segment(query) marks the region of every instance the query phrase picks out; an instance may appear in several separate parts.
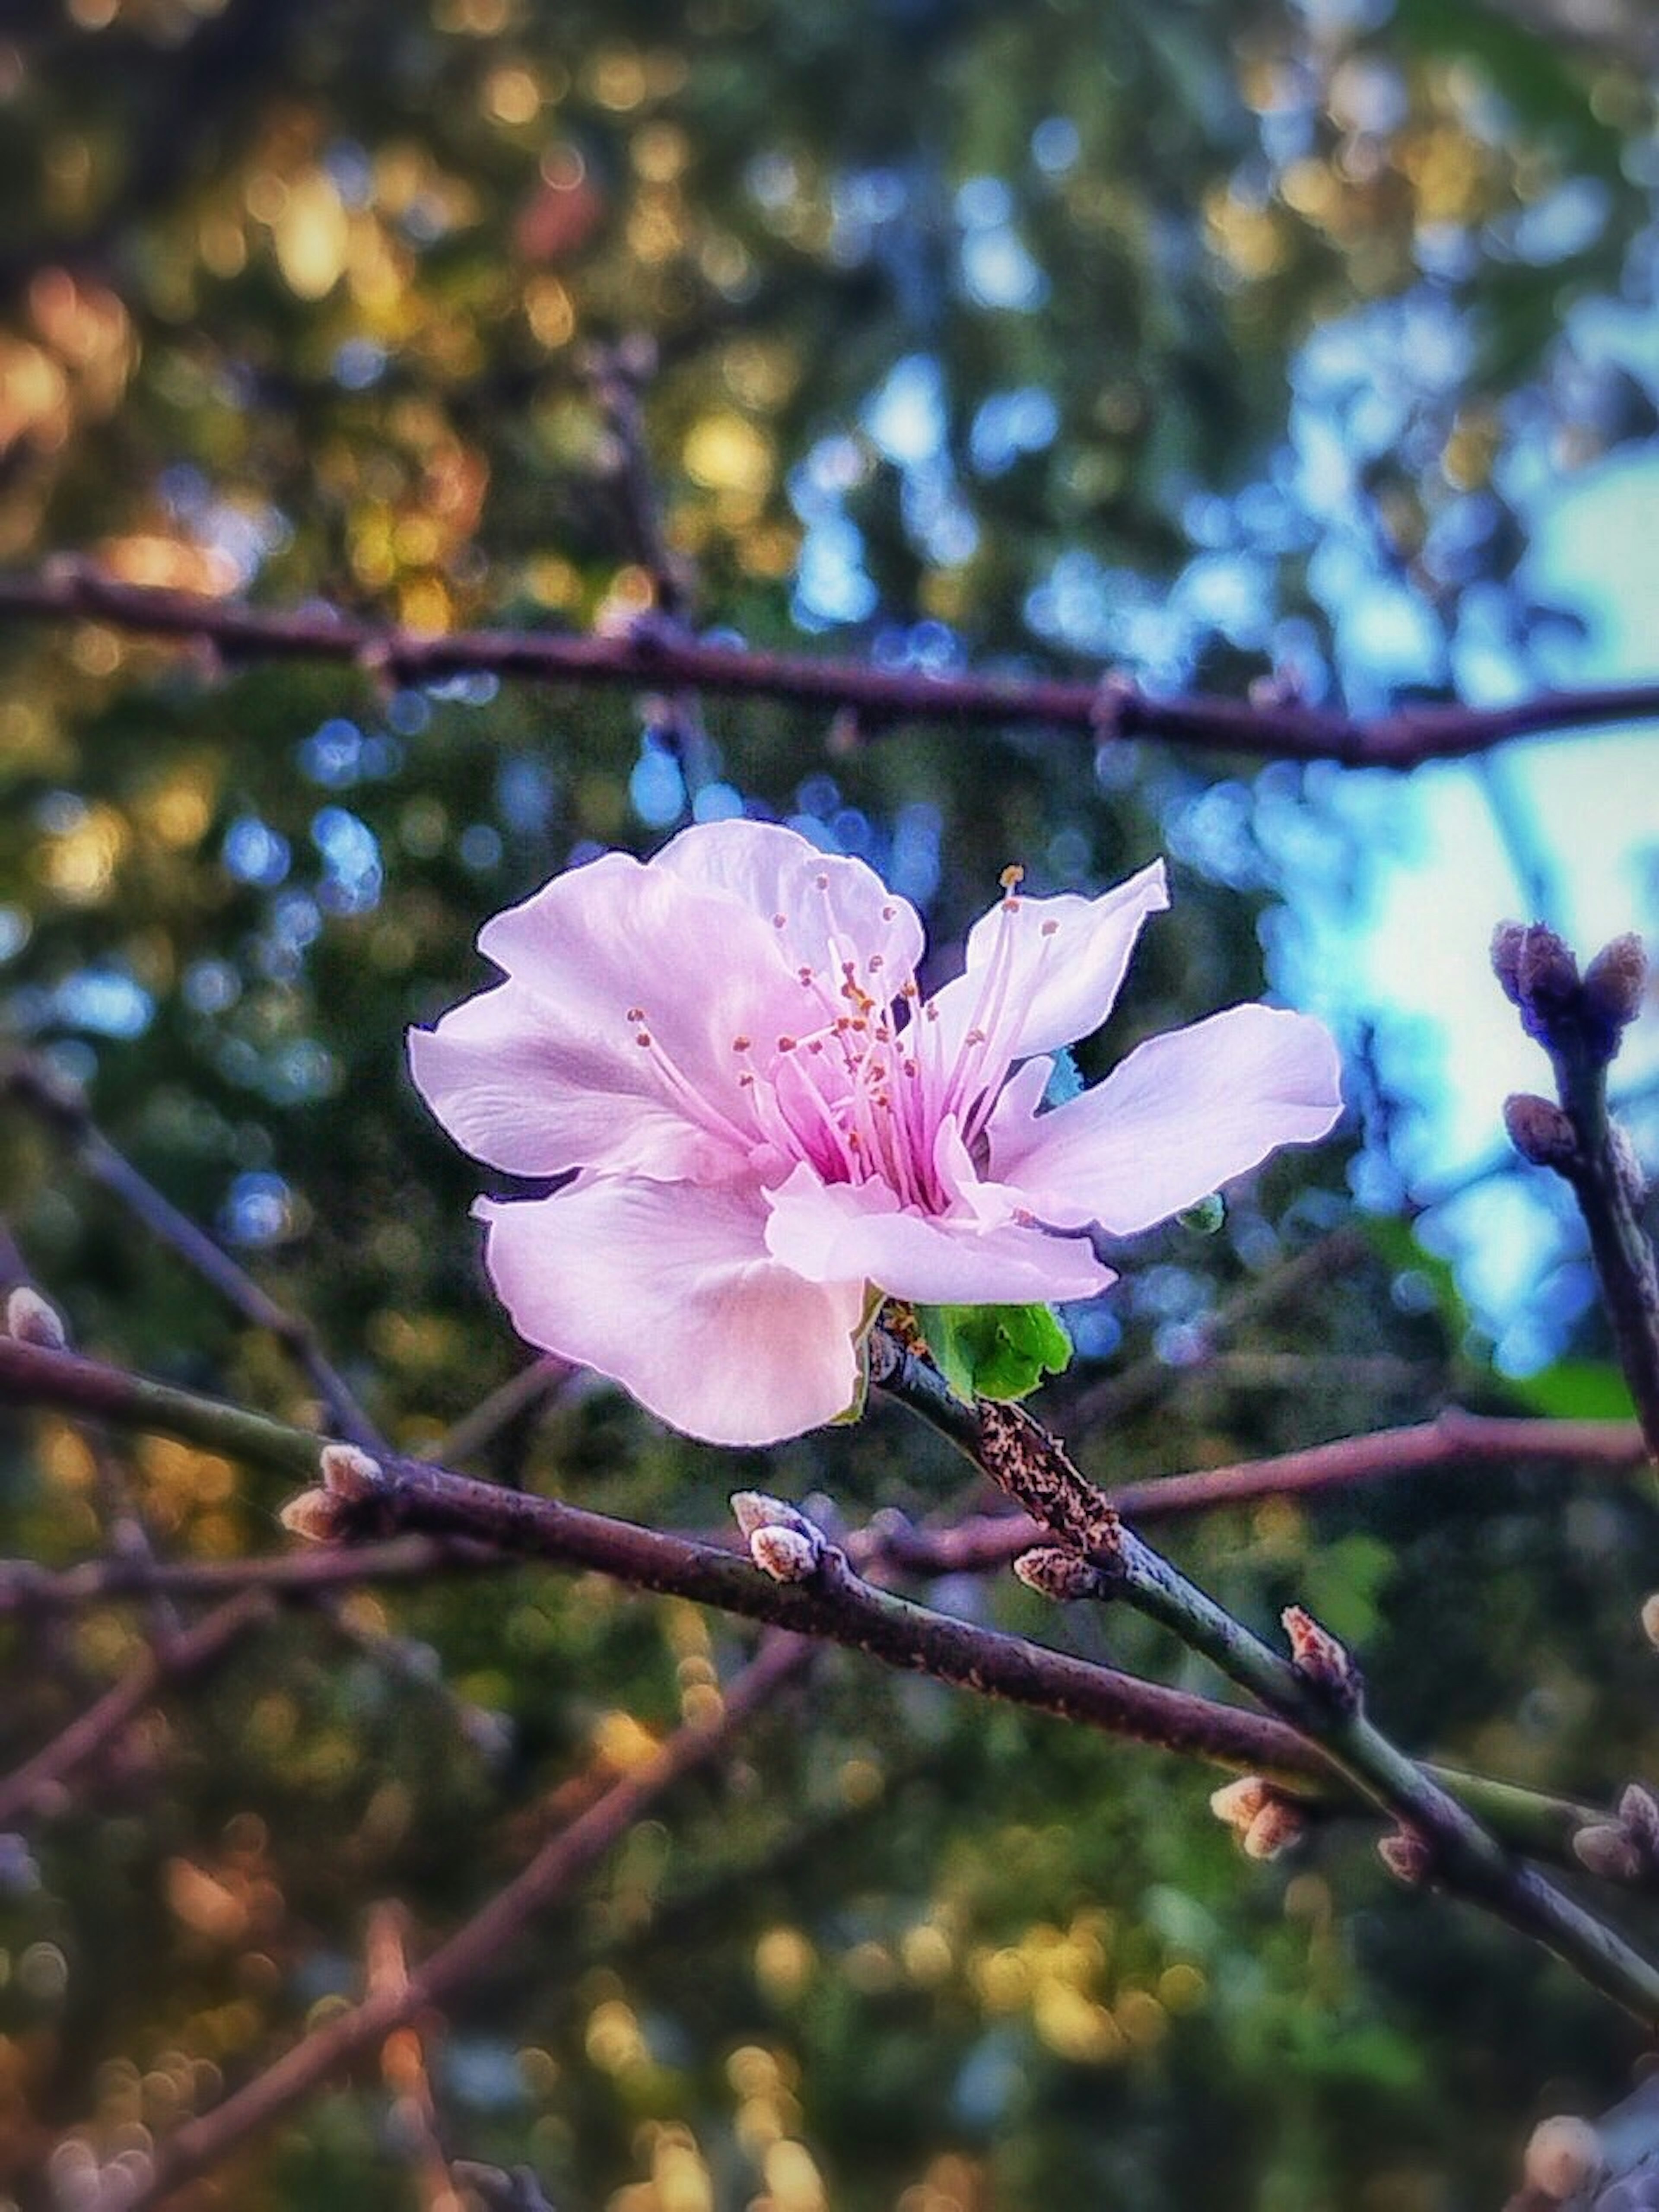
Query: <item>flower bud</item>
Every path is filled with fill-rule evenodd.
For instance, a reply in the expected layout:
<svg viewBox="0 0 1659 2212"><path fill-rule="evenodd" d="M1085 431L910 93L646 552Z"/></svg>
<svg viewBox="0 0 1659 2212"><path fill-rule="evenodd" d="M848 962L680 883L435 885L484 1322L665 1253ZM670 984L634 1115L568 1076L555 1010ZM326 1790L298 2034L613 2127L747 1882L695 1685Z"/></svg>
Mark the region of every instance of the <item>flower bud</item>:
<svg viewBox="0 0 1659 2212"><path fill-rule="evenodd" d="M1244 1775L1213 1791L1208 1800L1210 1811L1221 1822L1241 1832L1247 1829L1273 1797L1273 1785L1259 1775Z"/></svg>
<svg viewBox="0 0 1659 2212"><path fill-rule="evenodd" d="M19 1342L43 1351L61 1352L69 1348L67 1327L57 1309L33 1286L21 1284L11 1291L5 1304L5 1332Z"/></svg>
<svg viewBox="0 0 1659 2212"><path fill-rule="evenodd" d="M1644 1600L1640 1611L1639 1619L1644 1633L1651 1645L1659 1650L1659 1591L1651 1594Z"/></svg>
<svg viewBox="0 0 1659 2212"><path fill-rule="evenodd" d="M730 1504L740 1532L748 1538L763 1528L780 1527L822 1541L822 1533L811 1520L793 1504L769 1494L756 1491L744 1491L732 1494Z"/></svg>
<svg viewBox="0 0 1659 2212"><path fill-rule="evenodd" d="M1659 1799L1647 1786L1632 1782L1620 1795L1618 1808L1619 1823L1650 1863L1659 1862Z"/></svg>
<svg viewBox="0 0 1659 2212"><path fill-rule="evenodd" d="M1059 1603L1068 1603L1107 1594L1109 1584L1098 1570L1073 1553L1056 1547L1039 1547L1021 1554L1013 1561L1013 1572L1021 1582L1038 1594Z"/></svg>
<svg viewBox="0 0 1659 2212"><path fill-rule="evenodd" d="M1346 1646L1300 1606L1291 1605L1280 1616L1291 1645L1291 1664L1297 1674L1342 1712L1352 1713L1358 1709L1363 1686L1362 1677Z"/></svg>
<svg viewBox="0 0 1659 2212"><path fill-rule="evenodd" d="M1621 1824L1599 1821L1579 1828L1571 1838L1574 1855L1589 1871L1601 1880L1628 1883L1638 1880L1643 1870L1642 1854L1636 1842Z"/></svg>
<svg viewBox="0 0 1659 2212"><path fill-rule="evenodd" d="M1600 2176L1605 2167L1601 2140L1594 2127L1581 2118L1559 2115L1540 2122L1528 2139L1522 2167L1527 2183L1553 2202L1562 2203L1577 2194Z"/></svg>
<svg viewBox="0 0 1659 2212"><path fill-rule="evenodd" d="M1577 1140L1572 1123L1565 1110L1553 1102L1534 1094L1514 1094L1505 1100L1503 1110L1506 1129L1516 1152L1534 1165L1564 1170L1577 1158Z"/></svg>
<svg viewBox="0 0 1659 2212"><path fill-rule="evenodd" d="M1272 1861L1299 1844L1306 1835L1308 1823L1304 1813L1288 1798L1273 1796L1241 1833L1240 1841L1244 1855L1256 1861Z"/></svg>
<svg viewBox="0 0 1659 2212"><path fill-rule="evenodd" d="M279 1516L282 1525L291 1534L310 1542L330 1542L343 1534L346 1517L341 1498L326 1489L311 1489L300 1493L283 1505Z"/></svg>
<svg viewBox="0 0 1659 2212"><path fill-rule="evenodd" d="M1648 975L1648 960L1641 938L1633 932L1613 939L1595 956L1584 975L1583 988L1585 999L1593 1012L1611 1026L1621 1030L1636 1018L1641 1010Z"/></svg>
<svg viewBox="0 0 1659 2212"><path fill-rule="evenodd" d="M1523 931L1516 960L1516 977L1522 1006L1546 1021L1572 1011L1580 993L1580 977L1576 958L1564 941L1546 925L1534 924Z"/></svg>
<svg viewBox="0 0 1659 2212"><path fill-rule="evenodd" d="M823 1541L816 1531L810 1534L781 1523L769 1523L756 1528L749 1534L749 1550L754 1564L774 1580L786 1584L808 1582L817 1574L823 1558Z"/></svg>
<svg viewBox="0 0 1659 2212"><path fill-rule="evenodd" d="M331 1443L324 1446L319 1457L325 1492L343 1503L362 1503L380 1492L385 1486L385 1473L379 1462L358 1447L349 1443Z"/></svg>
<svg viewBox="0 0 1659 2212"><path fill-rule="evenodd" d="M1376 1848L1383 1864L1395 1878L1408 1887L1419 1887L1427 1881L1432 1867L1432 1853L1426 1841L1413 1831L1400 1828L1381 1837Z"/></svg>

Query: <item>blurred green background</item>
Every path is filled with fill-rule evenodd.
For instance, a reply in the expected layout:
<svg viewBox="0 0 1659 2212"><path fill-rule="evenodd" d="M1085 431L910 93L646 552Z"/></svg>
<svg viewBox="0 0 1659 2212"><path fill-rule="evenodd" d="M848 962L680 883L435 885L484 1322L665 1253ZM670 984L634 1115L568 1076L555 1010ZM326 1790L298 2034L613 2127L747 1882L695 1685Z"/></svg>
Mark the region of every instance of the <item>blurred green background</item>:
<svg viewBox="0 0 1659 2212"><path fill-rule="evenodd" d="M290 608L320 601L422 629L622 625L653 596L592 349L649 340L641 404L663 522L704 632L898 667L1094 671L1235 695L1277 670L1308 698L1379 710L1498 664L1525 680L1581 623L1528 586L1526 501L1540 482L1652 461L1656 422L1654 27L1635 0L1583 36L1553 0L1170 0L1154 7L932 0L703 0L684 9L512 0L15 0L0 13L0 568L74 553L118 578ZM534 2165L561 2212L1044 2212L1061 2204L1160 2212L1450 2212L1500 2203L1533 2118L1621 2094L1636 2045L1622 2021L1504 1929L1390 1886L1357 1826L1272 1868L1247 1865L1205 1808L1215 1777L831 1654L717 1778L691 1782L434 2039L441 2124L453 2154ZM0 1022L88 1097L109 1139L319 1333L389 1436L418 1449L526 1363L482 1281L467 1207L477 1182L409 1089L401 1036L481 982L477 924L574 857L747 806L868 859L926 910L940 968L1012 859L1035 890L1101 888L1169 849L1176 905L1147 935L1106 1051L1320 966L1309 903L1352 892L1405 831L1407 784L1024 732L848 728L789 708L709 701L688 735L665 700L465 679L410 691L331 665L225 663L95 622L0 624ZM70 2127L111 2156L213 2101L360 1986L368 1908L398 1897L431 1942L524 1862L561 1783L704 1710L749 1640L732 1624L572 1576L519 1573L356 1597L341 1623L288 1612L149 1716L7 1860L0 1897L0 2200L70 2204L73 2172L42 2162ZM1103 1478L1170 1473L1428 1416L1439 1407L1620 1413L1574 1228L1542 1193L1553 1256L1528 1294L1530 1376L1504 1375L1450 1266L1417 1237L1399 1144L1413 1050L1382 1003L1349 1008L1350 1124L1233 1194L1220 1227L1164 1231L1079 1330L1079 1363L1043 1410L1124 1376L1108 1413L1067 1431ZM1643 1768L1652 1662L1635 1625L1655 1536L1651 1498L1559 1468L1271 1504L1170 1531L1177 1558L1254 1625L1297 1596L1361 1650L1381 1721L1411 1747L1594 1796ZM15 1097L0 1108L0 1213L85 1350L306 1419L315 1410L287 1356L141 1232ZM769 1455L724 1455L672 1438L610 1389L574 1382L496 1437L480 1470L651 1522L707 1529L739 1485L927 1514L972 1503L959 1463L892 1408ZM364 2211L418 2201L370 2075L248 2152L226 2201ZM0 1746L16 1766L143 1653L147 1617L131 1605L0 1632ZM118 1455L159 1547L208 1559L275 1548L281 1489L192 1449L140 1444ZM0 1439L0 1544L63 1564L100 1544L98 1469L66 1424L10 1421ZM1140 1623L1066 1621L1010 1581L937 1587L932 1600L1201 1688L1204 1672ZM1553 858L1564 829L1510 811L1511 848ZM1332 1266L1274 1272L1336 1234ZM430 1654L389 1671L385 1632Z"/></svg>

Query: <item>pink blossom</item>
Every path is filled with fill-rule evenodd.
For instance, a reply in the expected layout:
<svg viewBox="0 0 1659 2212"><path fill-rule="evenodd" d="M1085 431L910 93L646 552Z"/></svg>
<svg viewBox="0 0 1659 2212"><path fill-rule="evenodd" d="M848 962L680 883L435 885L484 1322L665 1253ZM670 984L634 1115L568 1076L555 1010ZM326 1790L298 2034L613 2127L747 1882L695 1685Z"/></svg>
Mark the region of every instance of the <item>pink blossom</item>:
<svg viewBox="0 0 1659 2212"><path fill-rule="evenodd" d="M1336 1054L1326 1030L1305 1016L1246 1004L1140 1045L1094 1089L1042 1111L1055 1049L1096 1030L1111 1010L1144 918L1168 904L1161 861L1102 896L1024 897L1011 869L1003 898L970 932L964 975L924 999L915 979L925 941L917 914L859 860L825 854L785 828L736 820L687 829L647 864L616 852L565 873L485 925L477 942L506 979L410 1036L414 1080L440 1121L474 1157L517 1176L574 1177L549 1197L480 1202L491 1280L526 1340L611 1376L673 1426L718 1443L758 1444L805 1431L853 1406L861 1386L861 1343L876 1292L929 1304L1085 1299L1113 1281L1085 1231L1128 1234L1169 1218L1286 1144L1322 1136L1340 1112Z"/></svg>

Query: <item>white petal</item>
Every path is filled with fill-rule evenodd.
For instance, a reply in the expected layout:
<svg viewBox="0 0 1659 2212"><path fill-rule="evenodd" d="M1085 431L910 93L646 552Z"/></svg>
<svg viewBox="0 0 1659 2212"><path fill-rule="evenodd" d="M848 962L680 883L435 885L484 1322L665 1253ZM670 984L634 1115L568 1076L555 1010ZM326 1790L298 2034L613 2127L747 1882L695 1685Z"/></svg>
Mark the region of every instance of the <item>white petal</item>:
<svg viewBox="0 0 1659 2212"><path fill-rule="evenodd" d="M546 1199L502 1205L483 1200L475 1209L489 1225L487 1268L519 1332L528 1342L609 1375L671 1425L714 1443L753 1445L794 1436L833 1419L853 1402L860 1380L856 1339L864 1314L863 1284L808 1284L767 1254L758 1195L595 1176Z"/></svg>
<svg viewBox="0 0 1659 2212"><path fill-rule="evenodd" d="M1008 1093L988 1123L991 1177L1012 1186L1037 1218L1067 1228L1093 1222L1112 1234L1130 1234L1169 1218L1255 1166L1281 1144L1312 1142L1328 1133L1340 1115L1340 1061L1329 1032L1310 1017L1247 1004L1142 1043L1098 1085L1045 1115L1006 1110Z"/></svg>
<svg viewBox="0 0 1659 2212"><path fill-rule="evenodd" d="M870 1282L889 1295L927 1303L1004 1304L1088 1297L1114 1279L1084 1241L1055 1237L1012 1224L987 1230L972 1218L936 1218L902 1207L896 1196L884 1183L824 1184L804 1165L771 1198L772 1212L765 1231L768 1248L797 1273L816 1282Z"/></svg>
<svg viewBox="0 0 1659 2212"><path fill-rule="evenodd" d="M1149 915L1167 908L1169 899L1164 862L1158 860L1102 897L1091 899L1070 893L1048 898L1017 896L1012 908L1002 902L975 922L967 942L965 973L934 996L946 1044L951 1054L970 1025L987 1026L986 997L990 971L1002 944L1012 968L994 1030L1006 1060L1018 1061L1092 1035L1103 1023L1115 1003L1141 927Z"/></svg>
<svg viewBox="0 0 1659 2212"><path fill-rule="evenodd" d="M519 1173L550 1173L583 1165L675 1178L740 1173L754 1126L738 1082L745 1064L738 1039L765 1043L799 1019L799 988L784 970L768 927L730 896L710 894L616 853L556 878L526 902L489 920L479 934L480 949L507 972L505 982L452 1010L432 1031L411 1033L411 1063L417 1085L441 1120L475 1155Z"/></svg>
<svg viewBox="0 0 1659 2212"><path fill-rule="evenodd" d="M702 889L732 895L769 927L791 974L804 965L823 974L839 958L854 957L862 964L872 952L879 955L895 994L921 961L924 940L921 924L910 903L889 890L864 862L852 856L826 854L798 833L781 826L735 819L690 827L667 843L650 865Z"/></svg>

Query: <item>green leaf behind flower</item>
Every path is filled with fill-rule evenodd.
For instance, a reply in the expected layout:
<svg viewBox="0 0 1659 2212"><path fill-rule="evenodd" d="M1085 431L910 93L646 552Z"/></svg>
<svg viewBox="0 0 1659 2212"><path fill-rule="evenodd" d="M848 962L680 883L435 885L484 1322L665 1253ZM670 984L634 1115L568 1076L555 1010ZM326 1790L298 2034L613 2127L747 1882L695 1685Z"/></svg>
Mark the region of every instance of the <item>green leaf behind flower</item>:
<svg viewBox="0 0 1659 2212"><path fill-rule="evenodd" d="M1046 1376L1063 1372L1073 1358L1073 1345L1057 1315L1046 1304L1022 1305L927 1306L917 1308L917 1318L933 1357L954 1391L970 1401L975 1395L1005 1401L1024 1398L1038 1387Z"/></svg>

